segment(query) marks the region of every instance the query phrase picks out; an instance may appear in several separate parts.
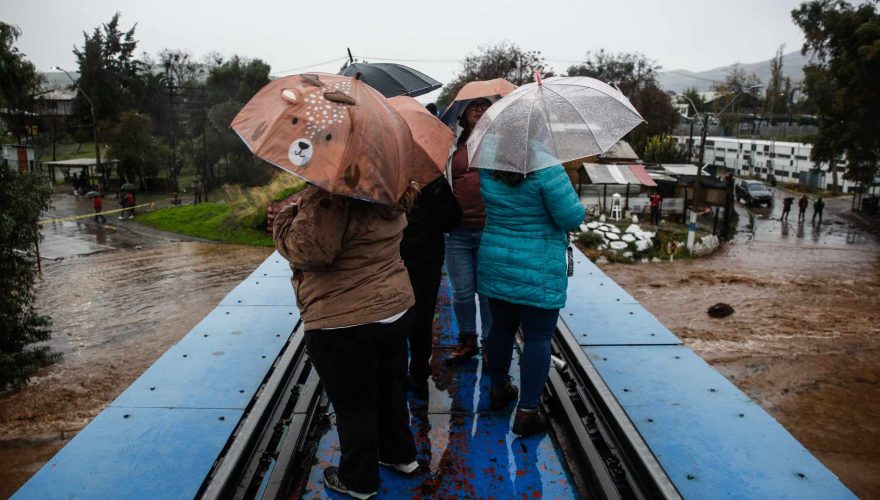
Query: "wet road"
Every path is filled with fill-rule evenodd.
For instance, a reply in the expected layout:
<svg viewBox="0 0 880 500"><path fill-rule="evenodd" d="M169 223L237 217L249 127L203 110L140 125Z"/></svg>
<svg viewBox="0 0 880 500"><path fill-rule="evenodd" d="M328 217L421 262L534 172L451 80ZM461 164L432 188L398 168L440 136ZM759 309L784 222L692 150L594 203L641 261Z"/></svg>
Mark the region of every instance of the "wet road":
<svg viewBox="0 0 880 500"><path fill-rule="evenodd" d="M700 355L763 406L862 498L880 498L880 449L880 425L875 417L880 411L880 246L876 236L844 219L852 204L849 197L827 200L823 224L811 224L812 204L807 211L807 222L798 224L796 204L788 222L780 220L783 193L777 191L777 201L771 208L749 208L737 203L741 223L735 241L709 258L667 264L607 265L602 268ZM726 319L711 319L706 313L708 307L720 301L730 304L737 311ZM749 209L755 216L753 231L748 231Z"/></svg>
<svg viewBox="0 0 880 500"><path fill-rule="evenodd" d="M114 219L112 225L98 226L92 219L46 225L41 249L43 273L37 289L39 310L53 318L51 347L65 356L63 362L39 371L21 392L0 395L0 470L0 498L10 495L75 434L171 346L208 313L239 282L271 253L271 249L201 242L140 227L131 222ZM91 212L91 201L56 193L51 215L66 216Z"/></svg>

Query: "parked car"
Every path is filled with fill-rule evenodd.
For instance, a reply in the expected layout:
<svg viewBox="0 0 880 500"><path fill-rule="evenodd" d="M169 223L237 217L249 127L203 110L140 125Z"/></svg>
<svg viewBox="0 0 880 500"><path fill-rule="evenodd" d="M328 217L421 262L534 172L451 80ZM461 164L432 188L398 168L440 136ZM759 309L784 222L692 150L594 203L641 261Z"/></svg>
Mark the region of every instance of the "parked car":
<svg viewBox="0 0 880 500"><path fill-rule="evenodd" d="M752 180L744 180L735 186L735 193L736 199L749 205L765 205L769 207L773 201L773 195L767 186L763 182Z"/></svg>

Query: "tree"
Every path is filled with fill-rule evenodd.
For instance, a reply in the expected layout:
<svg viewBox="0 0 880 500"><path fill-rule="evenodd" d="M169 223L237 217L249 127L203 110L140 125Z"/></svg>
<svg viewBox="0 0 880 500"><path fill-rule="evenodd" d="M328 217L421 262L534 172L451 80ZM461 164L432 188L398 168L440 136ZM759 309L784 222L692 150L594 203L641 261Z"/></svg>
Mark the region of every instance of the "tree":
<svg viewBox="0 0 880 500"><path fill-rule="evenodd" d="M120 30L119 22L121 14L117 11L108 23L94 29L91 35L83 31L84 40L82 47L74 47L74 53L77 58L80 76L78 84L82 92L89 96L94 104L96 120L115 120L122 111L137 108L144 91L144 83L139 79L144 65L134 56L137 45L134 36L136 25L124 32ZM76 107L83 123L91 123L91 116L88 101L77 93Z"/></svg>
<svg viewBox="0 0 880 500"><path fill-rule="evenodd" d="M40 79L33 64L16 48L15 43L21 32L17 27L0 21L0 68L2 68L2 77L0 77L0 108L5 110L6 117L12 127L12 132L20 138L24 133L26 111L30 109L33 95L37 92L40 84Z"/></svg>
<svg viewBox="0 0 880 500"><path fill-rule="evenodd" d="M34 307L35 295L33 288L36 276L36 257L33 252L34 246L40 235L36 222L41 211L50 207L51 188L47 180L31 173L19 174L6 165L0 165L0 223L0 279L0 390L19 387L27 382L30 373L59 359L44 343L50 338L50 318L38 313Z"/></svg>
<svg viewBox="0 0 880 500"><path fill-rule="evenodd" d="M108 134L109 156L119 161L119 176L131 182L138 178L142 187L146 187L146 180L157 176L159 172L158 167L168 154L167 147L160 143L152 134L153 125L149 117L134 111L127 111L122 113L118 121Z"/></svg>
<svg viewBox="0 0 880 500"><path fill-rule="evenodd" d="M656 79L661 67L640 53L624 53L614 54L601 50L595 53L588 52L585 61L581 64L569 67L567 71L567 76L586 76L613 83L630 101L646 121L628 134L625 138L639 155L643 155L649 137L669 133L678 120L678 115L668 94L659 88Z"/></svg>
<svg viewBox="0 0 880 500"><path fill-rule="evenodd" d="M683 93L683 95L691 100L688 103L690 107L690 102L693 102L693 104L696 108L696 113L702 113L706 112L708 108L706 101L703 96L695 87L687 88ZM689 109L688 114L690 116L693 110Z"/></svg>
<svg viewBox="0 0 880 500"><path fill-rule="evenodd" d="M771 75L766 87L765 100L765 112L769 124L773 126L774 115L782 113L783 114L787 111L788 97L791 90L791 80L782 75L784 43L777 51L770 65Z"/></svg>
<svg viewBox="0 0 880 500"><path fill-rule="evenodd" d="M718 115L719 121L725 134L736 134L741 118L736 109L751 110L753 114L761 105L761 99L755 95L754 87L762 85L760 79L753 73L747 73L739 64L735 64L729 69L724 82L713 85L713 90L719 94L712 102L712 108Z"/></svg>
<svg viewBox="0 0 880 500"><path fill-rule="evenodd" d="M479 47L477 52L469 54L465 59L459 72L442 90L437 100L437 106L446 106L451 103L458 91L468 82L480 80L489 80L502 77L517 86L535 81L535 71L540 70L545 77L553 76L552 72L543 73L545 63L543 57L539 51L525 51L515 44L508 42L502 42L494 45L486 45Z"/></svg>
<svg viewBox="0 0 880 500"><path fill-rule="evenodd" d="M645 162L650 163L686 163L689 161L687 151L670 136L662 135L658 135L649 138L646 143L642 157Z"/></svg>
<svg viewBox="0 0 880 500"><path fill-rule="evenodd" d="M819 132L811 154L815 162L829 162L834 192L838 192L837 163L842 154L846 154L848 161L845 178L856 180L870 179L877 175L880 156L880 88L877 83L880 79L880 19L875 2L866 2L855 6L844 0L818 0L803 3L792 12L793 21L804 31L805 40L802 53L812 55L812 63L805 67L804 89L819 119Z"/></svg>

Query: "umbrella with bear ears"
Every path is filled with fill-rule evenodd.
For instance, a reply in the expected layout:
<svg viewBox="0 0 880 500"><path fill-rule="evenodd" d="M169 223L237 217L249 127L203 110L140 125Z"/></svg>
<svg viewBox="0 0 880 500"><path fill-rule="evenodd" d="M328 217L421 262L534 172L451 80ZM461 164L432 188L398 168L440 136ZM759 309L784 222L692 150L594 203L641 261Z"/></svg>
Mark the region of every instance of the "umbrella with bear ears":
<svg viewBox="0 0 880 500"><path fill-rule="evenodd" d="M410 182L411 170L409 163L413 150L412 135L405 121L379 92L355 78L321 73L307 73L274 80L260 90L233 119L232 128L256 156L333 194L396 207Z"/></svg>

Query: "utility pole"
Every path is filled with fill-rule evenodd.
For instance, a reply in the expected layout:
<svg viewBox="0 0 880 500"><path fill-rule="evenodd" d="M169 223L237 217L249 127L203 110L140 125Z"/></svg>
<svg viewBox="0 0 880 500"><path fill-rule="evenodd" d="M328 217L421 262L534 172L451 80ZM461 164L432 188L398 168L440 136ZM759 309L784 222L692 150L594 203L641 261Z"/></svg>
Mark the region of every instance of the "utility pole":
<svg viewBox="0 0 880 500"><path fill-rule="evenodd" d="M76 91L85 98L89 105L92 118L93 137L95 149L95 166L97 171L101 173L103 189L106 189L108 182L106 173L101 163L100 144L99 146L96 116L93 102L82 90L77 83L72 77L69 72L58 66L54 66L52 69L64 72L73 84Z"/></svg>

